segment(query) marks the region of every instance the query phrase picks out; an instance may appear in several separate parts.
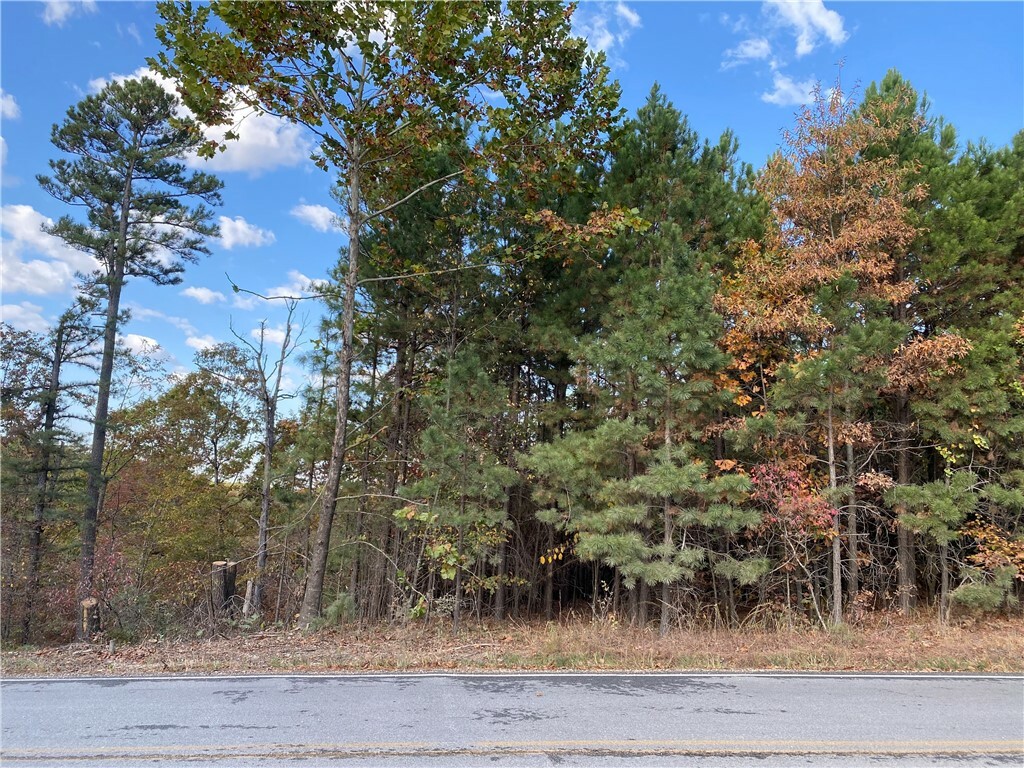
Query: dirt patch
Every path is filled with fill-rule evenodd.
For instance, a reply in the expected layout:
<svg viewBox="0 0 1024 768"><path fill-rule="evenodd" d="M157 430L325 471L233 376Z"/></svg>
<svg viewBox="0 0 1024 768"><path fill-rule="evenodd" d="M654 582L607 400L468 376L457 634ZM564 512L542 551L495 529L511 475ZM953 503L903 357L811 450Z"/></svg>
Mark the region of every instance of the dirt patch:
<svg viewBox="0 0 1024 768"><path fill-rule="evenodd" d="M941 627L933 620L907 621L889 617L829 632L814 629L674 631L662 639L655 631L630 628L607 622L531 623L466 626L456 635L443 623L419 623L398 627L344 628L310 633L294 630L252 632L201 640L153 640L113 648L104 643L3 651L0 672L6 677L114 676L254 673L322 673L348 671L621 670L807 670L1024 672L1024 620L1017 618Z"/></svg>

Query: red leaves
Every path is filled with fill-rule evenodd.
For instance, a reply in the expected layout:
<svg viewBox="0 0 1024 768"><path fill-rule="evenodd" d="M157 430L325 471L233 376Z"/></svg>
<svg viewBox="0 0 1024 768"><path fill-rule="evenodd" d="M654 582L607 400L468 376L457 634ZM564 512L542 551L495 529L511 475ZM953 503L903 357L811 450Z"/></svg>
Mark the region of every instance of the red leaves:
<svg viewBox="0 0 1024 768"><path fill-rule="evenodd" d="M829 531L838 512L830 503L813 489L807 476L795 470L786 469L776 464L762 464L754 467L750 475L754 490L750 498L765 507L764 524L781 527L788 533L802 536L821 537Z"/></svg>

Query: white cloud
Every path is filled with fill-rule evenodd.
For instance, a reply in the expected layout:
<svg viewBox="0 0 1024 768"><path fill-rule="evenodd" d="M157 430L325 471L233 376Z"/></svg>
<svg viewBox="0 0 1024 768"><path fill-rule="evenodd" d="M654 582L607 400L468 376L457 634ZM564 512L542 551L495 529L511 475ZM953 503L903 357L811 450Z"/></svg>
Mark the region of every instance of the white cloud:
<svg viewBox="0 0 1024 768"><path fill-rule="evenodd" d="M193 158L189 161L190 166L199 167L218 172L244 172L254 177L279 167L289 167L301 164L309 158L310 145L302 127L278 117L239 108L234 114L235 123L232 129L239 135L236 140L224 141L224 135L229 129L225 127L212 128L206 131L208 137L224 142L225 149L209 159Z"/></svg>
<svg viewBox="0 0 1024 768"><path fill-rule="evenodd" d="M186 338L186 345L193 349L200 351L211 347L217 344L217 340L210 335L205 335L201 336L190 336Z"/></svg>
<svg viewBox="0 0 1024 768"><path fill-rule="evenodd" d="M132 333L119 336L119 342L132 353L138 355L152 355L161 349L160 343L150 337Z"/></svg>
<svg viewBox="0 0 1024 768"><path fill-rule="evenodd" d="M836 46L848 40L848 35L844 28L843 18L835 11L826 9L822 0L765 0L765 10L773 13L777 22L792 28L796 35L796 56L801 57L811 53L817 46L822 35Z"/></svg>
<svg viewBox="0 0 1024 768"><path fill-rule="evenodd" d="M241 216L231 218L224 216L219 216L220 238L222 245L229 250L237 246L244 246L257 247L272 244L275 240L275 234L271 231L262 229L249 223Z"/></svg>
<svg viewBox="0 0 1024 768"><path fill-rule="evenodd" d="M115 26L120 37L131 36L140 46L142 43L142 39L135 22L129 24L125 27L123 29L119 23Z"/></svg>
<svg viewBox="0 0 1024 768"><path fill-rule="evenodd" d="M285 331L282 326L277 328L261 327L256 327L251 330L251 336L258 341L262 337L266 346L275 346L279 348L283 343L286 337Z"/></svg>
<svg viewBox="0 0 1024 768"><path fill-rule="evenodd" d="M586 39L589 46L592 50L605 52L610 62L618 66L626 66L619 53L626 43L634 30L641 26L641 19L638 13L622 0L613 3L583 3L578 6L572 20L573 32Z"/></svg>
<svg viewBox="0 0 1024 768"><path fill-rule="evenodd" d="M198 331L187 318L168 315L160 311L135 304L129 304L127 308L129 309L133 319L142 320L149 320L156 319L166 322L185 333L189 335L197 335Z"/></svg>
<svg viewBox="0 0 1024 768"><path fill-rule="evenodd" d="M640 28L641 24L641 19L638 13L621 0L615 4L615 12L617 17L621 20L624 25L630 29Z"/></svg>
<svg viewBox="0 0 1024 768"><path fill-rule="evenodd" d="M774 72L773 77L774 91L763 93L761 97L762 101L782 106L807 104L813 100L813 95L817 82L813 77L807 80L798 82L780 72Z"/></svg>
<svg viewBox="0 0 1024 768"><path fill-rule="evenodd" d="M0 88L0 117L6 120L11 120L19 118L21 114L20 109L14 97Z"/></svg>
<svg viewBox="0 0 1024 768"><path fill-rule="evenodd" d="M26 301L16 304L5 304L0 307L0 319L17 329L44 333L50 330L50 322L41 314L44 308Z"/></svg>
<svg viewBox="0 0 1024 768"><path fill-rule="evenodd" d="M258 298L249 294L237 293L233 295L232 306L235 308L248 311L255 309L258 303Z"/></svg>
<svg viewBox="0 0 1024 768"><path fill-rule="evenodd" d="M274 287L268 289L266 293L267 297L282 297L299 298L305 296L310 295L312 280L297 270L290 270L287 274L288 282L284 284Z"/></svg>
<svg viewBox="0 0 1024 768"><path fill-rule="evenodd" d="M181 291L181 294L197 301L202 304L207 305L226 301L226 296L222 293L205 287L195 286L191 286Z"/></svg>
<svg viewBox="0 0 1024 768"><path fill-rule="evenodd" d="M303 128L282 118L261 113L241 106L233 112L233 125L210 128L206 131L207 137L223 143L224 149L208 159L193 155L185 159L190 167L217 172L244 172L254 177L276 168L300 165L310 157L310 145ZM175 83L146 67L141 67L129 75L112 74L109 78L97 78L90 80L88 86L90 91L97 92L109 83L148 77L155 80L168 92L176 93ZM230 129L239 135L237 139L226 141L224 136ZM183 108L182 114L189 115L188 111Z"/></svg>
<svg viewBox="0 0 1024 768"><path fill-rule="evenodd" d="M321 232L333 231L337 232L341 231L339 218L332 210L322 205L299 204L292 208L290 213L301 221Z"/></svg>
<svg viewBox="0 0 1024 768"><path fill-rule="evenodd" d="M725 59L722 64L722 69L728 69L747 62L768 59L772 54L770 42L765 37L757 37L744 40L734 48L725 51Z"/></svg>
<svg viewBox="0 0 1024 768"><path fill-rule="evenodd" d="M238 309L249 311L263 304L265 300L301 299L312 295L314 289L313 280L297 270L290 270L287 274L285 283L268 288L260 293L260 296L244 292L236 293L233 298L233 306Z"/></svg>
<svg viewBox="0 0 1024 768"><path fill-rule="evenodd" d="M8 152L6 140L0 135L0 170L2 170L6 164L7 154Z"/></svg>
<svg viewBox="0 0 1024 768"><path fill-rule="evenodd" d="M62 26L67 19L78 13L93 13L97 11L97 5L95 0L44 0L44 10L42 18L47 25L53 25Z"/></svg>
<svg viewBox="0 0 1024 768"><path fill-rule="evenodd" d="M0 218L0 225L4 233L2 244L3 259L0 267L4 292L8 294L21 292L33 295L59 294L73 287L76 272L88 274L98 269L99 264L92 256L68 247L60 238L42 232L42 225L52 225L53 221L26 205L4 205Z"/></svg>

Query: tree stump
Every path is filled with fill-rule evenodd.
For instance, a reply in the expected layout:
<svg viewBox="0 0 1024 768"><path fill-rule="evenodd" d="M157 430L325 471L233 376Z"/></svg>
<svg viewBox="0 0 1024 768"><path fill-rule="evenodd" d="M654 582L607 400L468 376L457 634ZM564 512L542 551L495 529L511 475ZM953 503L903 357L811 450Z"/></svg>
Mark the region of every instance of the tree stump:
<svg viewBox="0 0 1024 768"><path fill-rule="evenodd" d="M216 616L223 617L231 614L233 609L236 581L237 564L232 561L217 561L212 563L211 581L211 599Z"/></svg>
<svg viewBox="0 0 1024 768"><path fill-rule="evenodd" d="M100 624L99 601L92 597L81 600L80 607L81 612L80 617L82 632L84 638L90 639L100 631Z"/></svg>
<svg viewBox="0 0 1024 768"><path fill-rule="evenodd" d="M254 584L252 580L247 580L243 604L242 613L244 617L247 617L254 612L253 599Z"/></svg>

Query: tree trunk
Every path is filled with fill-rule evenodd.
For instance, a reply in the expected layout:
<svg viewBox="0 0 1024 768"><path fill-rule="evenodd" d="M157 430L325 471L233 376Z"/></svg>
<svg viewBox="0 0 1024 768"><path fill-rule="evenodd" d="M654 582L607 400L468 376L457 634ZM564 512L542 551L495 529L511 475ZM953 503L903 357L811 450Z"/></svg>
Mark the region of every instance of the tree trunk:
<svg viewBox="0 0 1024 768"><path fill-rule="evenodd" d="M216 561L212 563L211 580L211 598L215 615L222 618L228 616L232 611L236 585L237 566L235 562L229 561Z"/></svg>
<svg viewBox="0 0 1024 768"><path fill-rule="evenodd" d="M80 619L77 633L80 639L88 642L99 632L101 628L99 608L99 601L95 598L90 597L80 601Z"/></svg>
<svg viewBox="0 0 1024 768"><path fill-rule="evenodd" d="M457 634L459 630L460 620L462 608L463 586L462 572L463 570L461 562L456 565L454 591L455 589L453 610L452 617L452 630L453 634ZM458 527L458 557L461 560L464 543L464 526L461 522ZM461 503L464 504L464 497Z"/></svg>
<svg viewBox="0 0 1024 768"><path fill-rule="evenodd" d="M548 550L549 556L546 558L544 592L544 611L546 620L550 621L554 618L553 603L553 582L554 570L553 559L550 555L553 551L554 547L554 527L549 525L548 538L549 545Z"/></svg>
<svg viewBox="0 0 1024 768"><path fill-rule="evenodd" d="M948 560L948 544L944 543L939 546L940 554L940 565L941 577L939 607L939 617L940 623L947 624L949 613L949 598L950 576Z"/></svg>
<svg viewBox="0 0 1024 768"><path fill-rule="evenodd" d="M53 436L64 346L65 322L63 317L56 330L53 355L44 406L43 437L39 469L37 473L36 492L29 542L28 572L26 576L26 594L22 627L22 643L28 645L31 635L31 623L36 593L38 589L40 564L42 551L42 538L50 495L53 448Z"/></svg>
<svg viewBox="0 0 1024 768"><path fill-rule="evenodd" d="M832 566L831 570L832 586L831 623L835 626L842 624L843 618L842 574L842 546L840 526L840 519L837 514L833 522L833 536L831 549L832 557ZM829 476L829 487L834 492L837 487L837 473L835 449L835 435L833 410L830 399L827 415L827 453Z"/></svg>
<svg viewBox="0 0 1024 768"><path fill-rule="evenodd" d="M252 605L254 610L258 615L262 610L264 585L268 556L269 532L269 518L271 503L272 457L275 440L275 417L274 408L264 402L264 450L263 473L261 488L261 511L259 520L257 556Z"/></svg>
<svg viewBox="0 0 1024 768"><path fill-rule="evenodd" d="M916 598L916 572L913 533L898 519L907 512L904 506L895 507L897 534L897 589L901 613L905 616L909 615L914 606ZM909 458L906 444L909 438L907 434L909 417L906 396L900 395L897 400L897 417L902 428L900 434L901 444L897 454L897 482L902 488L911 484Z"/></svg>
<svg viewBox="0 0 1024 768"><path fill-rule="evenodd" d="M80 575L77 593L80 602L92 596L98 516L103 488L103 464L115 350L120 298L124 280L124 260L115 257L116 264L107 279L107 300L99 381L95 408L93 433L88 470L87 495L81 529ZM81 640L87 639L86 628L83 621L78 621L76 636Z"/></svg>
<svg viewBox="0 0 1024 768"><path fill-rule="evenodd" d="M673 531L673 523L670 498L666 496L663 500L663 545L665 549L664 560L669 565L672 559ZM667 580L662 584L661 597L661 608L659 630L659 635L663 637L668 634L671 616L670 603L670 584ZM667 455L672 446L671 419L671 385L666 394L664 437L664 443ZM682 538L685 544L685 533Z"/></svg>
<svg viewBox="0 0 1024 768"><path fill-rule="evenodd" d="M353 358L353 335L356 291L358 286L359 236L361 225L359 164L353 163L348 186L348 257L342 315L342 342L339 354L339 370L336 383L337 412L331 456L322 501L316 538L298 622L301 627L308 627L320 614L330 541L348 438L347 424L351 399L350 387ZM353 142L349 149L351 158L358 158L360 150L358 144Z"/></svg>
<svg viewBox="0 0 1024 768"><path fill-rule="evenodd" d="M859 591L858 534L858 522L855 487L856 483L855 453L852 442L848 442L846 446L846 471L849 488L847 503L847 525L848 581L847 586L848 602L852 605Z"/></svg>
<svg viewBox="0 0 1024 768"><path fill-rule="evenodd" d="M507 541L503 533L503 537L499 543L497 555L498 560L497 567L497 580L495 589L494 606L494 613L496 621L503 621L505 617L506 589L507 567Z"/></svg>

